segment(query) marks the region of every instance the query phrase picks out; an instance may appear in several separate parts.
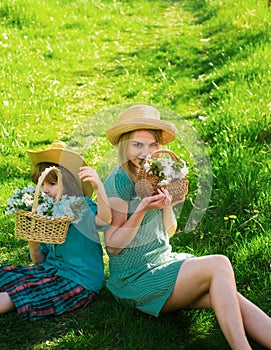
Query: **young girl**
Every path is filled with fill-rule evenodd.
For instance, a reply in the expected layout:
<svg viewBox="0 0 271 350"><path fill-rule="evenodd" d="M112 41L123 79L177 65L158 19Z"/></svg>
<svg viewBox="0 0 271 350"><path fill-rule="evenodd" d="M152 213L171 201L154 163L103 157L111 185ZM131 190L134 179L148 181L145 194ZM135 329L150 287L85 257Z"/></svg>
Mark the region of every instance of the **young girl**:
<svg viewBox="0 0 271 350"><path fill-rule="evenodd" d="M111 221L111 214L104 188L96 171L88 167L80 155L72 151L63 143L58 141L53 143L48 150L37 152L29 151L28 153L34 167L31 178L36 184L40 175L47 167L54 166L59 167L62 173L63 193L72 196L91 195L94 187L97 195L97 205L89 198L85 198L88 209L83 215L83 219L77 224L71 223L68 230L66 239L63 244L49 244L33 242L29 242L30 252L30 257L34 264L30 266L9 266L5 265L0 267L0 313L5 313L15 310L19 316L26 320L36 321L51 315L59 315L83 306L92 301L100 290L104 281L103 255L98 232L104 230ZM50 196L55 197L57 193L57 174L52 171L47 176L43 184L43 191Z"/></svg>
<svg viewBox="0 0 271 350"><path fill-rule="evenodd" d="M107 286L117 299L151 315L157 316L161 313L169 312L183 308L189 309L212 308L227 340L232 349L246 350L251 348L247 338L246 333L253 339L267 348L271 350L271 319L259 308L237 292L233 269L228 258L222 255L213 255L198 257L183 253L174 253L168 239L175 233L177 225L172 208L175 203L183 201L184 197L173 203L170 195L166 189L161 189L157 195L138 200L135 190L135 181L140 163L148 154L174 139L177 131L173 124L160 119L159 111L151 106L143 105L136 105L125 110L119 117L119 122L109 128L107 132L108 139L114 146L118 145L120 165L112 171L105 183L106 190L112 210L112 224L105 232L105 241L109 257L110 274Z"/></svg>

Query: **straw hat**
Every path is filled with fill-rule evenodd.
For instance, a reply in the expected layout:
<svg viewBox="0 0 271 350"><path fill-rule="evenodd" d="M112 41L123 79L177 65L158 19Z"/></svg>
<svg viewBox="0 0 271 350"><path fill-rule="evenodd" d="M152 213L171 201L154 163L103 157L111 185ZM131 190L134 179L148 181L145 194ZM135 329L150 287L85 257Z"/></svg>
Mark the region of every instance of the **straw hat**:
<svg viewBox="0 0 271 350"><path fill-rule="evenodd" d="M107 138L114 146L118 144L120 136L125 133L137 130L145 129L162 130L162 144L166 144L173 140L177 134L177 130L174 124L160 119L160 115L159 111L155 108L149 105L135 105L130 107L122 112L119 117L119 122L107 129Z"/></svg>
<svg viewBox="0 0 271 350"><path fill-rule="evenodd" d="M72 151L64 142L60 141L55 141L50 145L48 149L39 151L35 151L29 150L27 152L34 168L38 163L46 162L53 163L61 166L67 169L71 173L81 186L83 192L86 197L91 197L93 189L90 183L81 181L78 175L81 166L87 165L83 158L77 153Z"/></svg>

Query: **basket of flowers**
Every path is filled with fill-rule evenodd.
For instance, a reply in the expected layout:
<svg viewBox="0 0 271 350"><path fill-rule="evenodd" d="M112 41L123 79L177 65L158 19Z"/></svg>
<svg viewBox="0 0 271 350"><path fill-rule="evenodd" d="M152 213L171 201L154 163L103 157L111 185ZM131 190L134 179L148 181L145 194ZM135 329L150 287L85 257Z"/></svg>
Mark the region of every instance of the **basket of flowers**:
<svg viewBox="0 0 271 350"><path fill-rule="evenodd" d="M47 243L60 244L65 241L68 229L71 222L79 222L84 211L85 201L79 197L65 195L61 196L63 187L61 170L54 166L45 169L40 176L36 188L32 184L21 190L17 188L12 197L8 199L7 214L16 214L15 223L15 233L18 237L28 241L31 241ZM56 172L58 180L58 188L56 198L51 197L45 194L41 189L43 183L48 173L53 170Z"/></svg>
<svg viewBox="0 0 271 350"><path fill-rule="evenodd" d="M187 179L188 169L184 160L179 159L175 153L166 149L158 149L147 156L140 166L135 187L136 192L139 198L143 199L143 198L157 194L157 190L162 187L167 189L172 197L172 201L178 200L187 193L188 180ZM170 156L166 158L165 153Z"/></svg>

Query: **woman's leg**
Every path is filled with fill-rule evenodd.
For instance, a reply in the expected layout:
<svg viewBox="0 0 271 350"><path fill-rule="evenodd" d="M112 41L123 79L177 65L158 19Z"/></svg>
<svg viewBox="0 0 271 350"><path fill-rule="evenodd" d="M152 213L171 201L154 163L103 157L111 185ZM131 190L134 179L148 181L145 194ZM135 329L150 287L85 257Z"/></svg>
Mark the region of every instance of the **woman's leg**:
<svg viewBox="0 0 271 350"><path fill-rule="evenodd" d="M271 349L271 318L258 307L243 296L238 293L239 303L241 307L241 311L243 319L244 326L247 333L254 340L268 349Z"/></svg>
<svg viewBox="0 0 271 350"><path fill-rule="evenodd" d="M234 275L230 261L225 256L219 255L210 255L205 257L189 259L183 264L178 275L174 289L171 295L163 307L162 312L167 312L182 308L192 307L195 308L201 305L202 303L202 307L211 307L214 311L223 333L232 349L244 350L251 349L246 336L238 294L236 289L236 285ZM203 304L204 299L206 305Z"/></svg>
<svg viewBox="0 0 271 350"><path fill-rule="evenodd" d="M271 318L265 313L257 306L251 302L239 293L237 293L239 300L244 327L247 334L255 341L268 349L271 349ZM186 309L195 309L212 308L209 293L207 293L201 297L193 303L189 305Z"/></svg>
<svg viewBox="0 0 271 350"><path fill-rule="evenodd" d="M8 313L9 312L15 310L15 306L8 294L9 293L3 292L1 293L0 294L0 314Z"/></svg>
<svg viewBox="0 0 271 350"><path fill-rule="evenodd" d="M243 296L239 292L238 294L239 302L240 304L243 322L246 333L254 340L268 349L271 349L271 318L258 307ZM211 303L209 293L207 293L201 297L193 303L186 308L188 309L194 309L211 308Z"/></svg>

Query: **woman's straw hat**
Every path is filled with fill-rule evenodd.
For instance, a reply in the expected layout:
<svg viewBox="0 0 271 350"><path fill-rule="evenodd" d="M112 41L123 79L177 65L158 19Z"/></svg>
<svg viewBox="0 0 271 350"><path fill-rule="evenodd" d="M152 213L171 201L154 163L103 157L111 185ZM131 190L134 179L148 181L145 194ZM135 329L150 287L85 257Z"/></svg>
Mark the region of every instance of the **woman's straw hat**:
<svg viewBox="0 0 271 350"><path fill-rule="evenodd" d="M118 123L117 123L110 127L107 131L107 138L113 145L117 145L122 134L133 131L145 129L160 130L162 131L162 144L166 144L173 140L177 134L177 130L174 124L164 120L160 120L160 112L155 108L149 105L144 105L135 105L125 110L120 114Z"/></svg>
<svg viewBox="0 0 271 350"><path fill-rule="evenodd" d="M81 166L85 166L87 165L83 158L77 153L72 151L64 142L60 141L55 141L50 145L48 149L39 151L35 151L29 150L27 152L34 168L37 164L45 162L53 163L61 166L67 169L71 173L81 186L83 194L87 197L91 197L93 189L90 183L81 181L78 175Z"/></svg>

